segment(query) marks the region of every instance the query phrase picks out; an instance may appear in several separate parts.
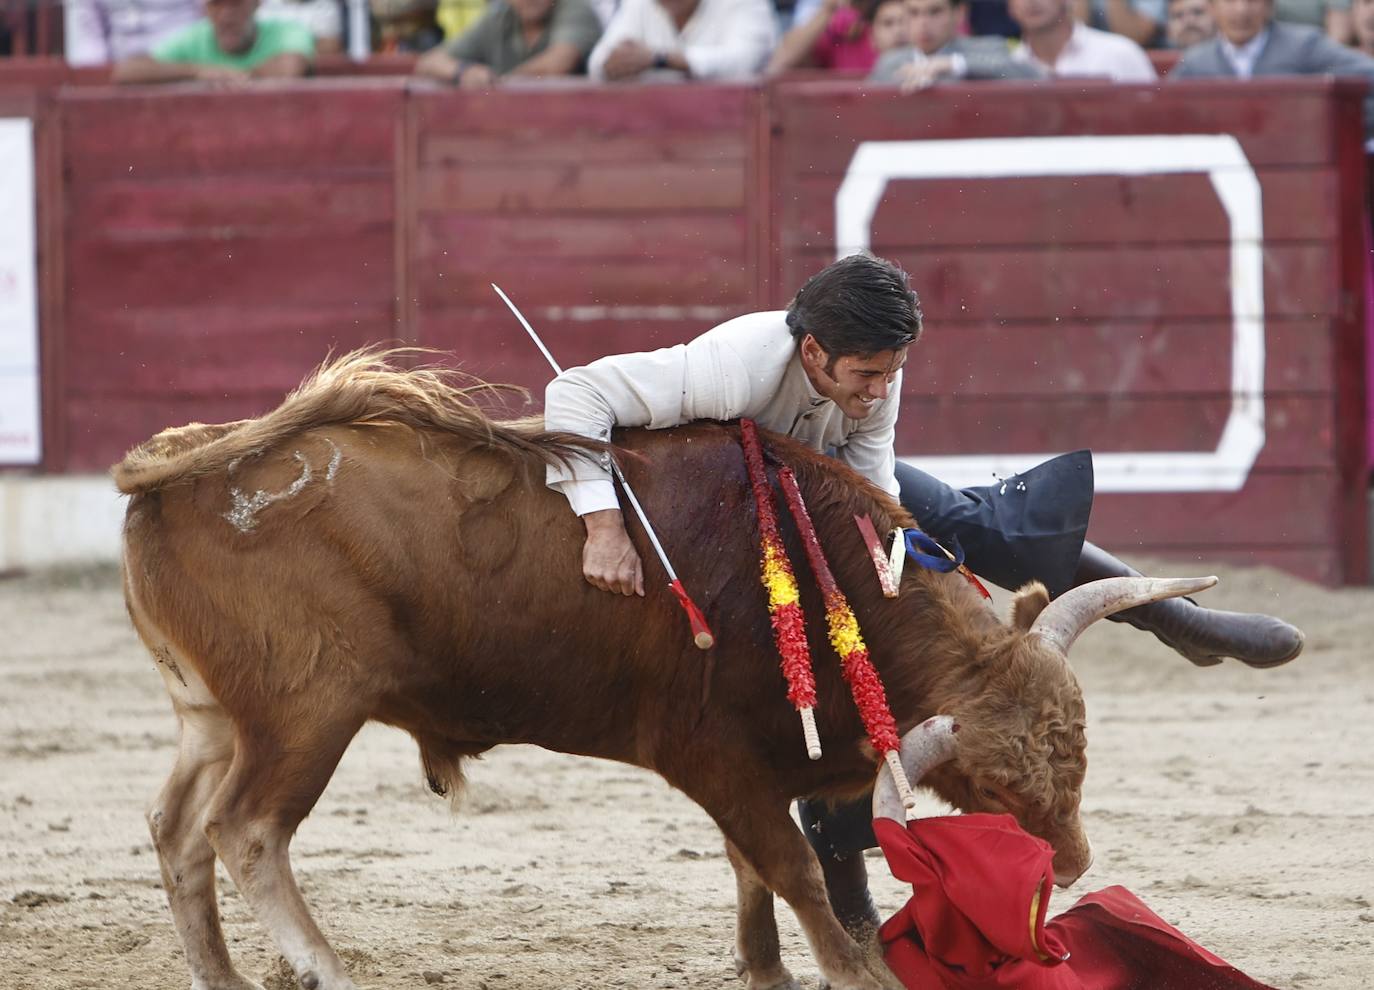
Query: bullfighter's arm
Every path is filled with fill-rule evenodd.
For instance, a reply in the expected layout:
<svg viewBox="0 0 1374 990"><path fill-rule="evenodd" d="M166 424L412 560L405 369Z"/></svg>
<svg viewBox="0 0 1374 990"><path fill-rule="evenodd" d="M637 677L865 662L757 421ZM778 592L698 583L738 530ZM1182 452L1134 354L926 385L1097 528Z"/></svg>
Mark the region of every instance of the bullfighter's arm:
<svg viewBox="0 0 1374 990"><path fill-rule="evenodd" d="M751 393L751 376L736 351L717 335L706 335L686 344L649 352L614 355L562 373L545 389L545 428L606 440L615 426L667 428L698 419L726 420L740 416L748 409ZM547 473L548 486L565 494L577 516L619 507L610 476L608 458L596 463L578 457L569 467L551 466Z"/></svg>
<svg viewBox="0 0 1374 990"><path fill-rule="evenodd" d="M895 476L895 426L898 416L902 377L899 370L890 387L889 397L881 403L869 418L862 421L859 427L838 450L839 457L855 471L895 497L899 495L900 489Z"/></svg>

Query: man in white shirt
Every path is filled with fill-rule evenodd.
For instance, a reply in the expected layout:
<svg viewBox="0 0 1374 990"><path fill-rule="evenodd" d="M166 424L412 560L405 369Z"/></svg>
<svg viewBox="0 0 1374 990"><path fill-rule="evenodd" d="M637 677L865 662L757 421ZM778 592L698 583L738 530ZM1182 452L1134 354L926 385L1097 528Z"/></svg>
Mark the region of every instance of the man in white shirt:
<svg viewBox="0 0 1374 990"><path fill-rule="evenodd" d="M776 41L776 22L769 0L623 0L588 60L588 75L599 81L633 80L646 75L713 80L740 80L759 75Z"/></svg>
<svg viewBox="0 0 1374 990"><path fill-rule="evenodd" d="M671 427L691 420L749 418L835 456L899 500L934 538L961 546L973 571L1006 588L1041 579L1053 595L1091 580L1137 573L1105 551L1084 541L1093 492L1091 454L1081 451L1056 458L1007 483L958 491L895 458L893 447L903 367L923 328L920 307L904 271L881 259L856 254L833 263L807 281L786 311L749 314L724 323L688 343L652 352L611 356L559 375L546 389L545 427L607 441L614 426ZM1203 609L1188 599L1173 599L1119 613L1115 618L1150 632L1195 663L1206 667L1229 655L1257 667L1275 666L1297 657L1304 642L1300 631L1273 617ZM547 484L565 495L587 529L583 566L585 580L608 592L643 595L643 566L627 534L606 458L599 462L582 459L548 468ZM834 809L803 801L800 810L808 839L819 855L836 915L850 932L861 932L878 919L868 894L862 850L874 844L870 810L863 802Z"/></svg>
<svg viewBox="0 0 1374 990"><path fill-rule="evenodd" d="M1073 13L1075 0L1008 0L1009 14L1022 28L1022 42L1012 56L1037 66L1053 77L1067 78L1088 77L1106 78L1119 82L1154 82L1157 74L1148 56L1140 46L1128 38L1089 27L1076 20Z"/></svg>

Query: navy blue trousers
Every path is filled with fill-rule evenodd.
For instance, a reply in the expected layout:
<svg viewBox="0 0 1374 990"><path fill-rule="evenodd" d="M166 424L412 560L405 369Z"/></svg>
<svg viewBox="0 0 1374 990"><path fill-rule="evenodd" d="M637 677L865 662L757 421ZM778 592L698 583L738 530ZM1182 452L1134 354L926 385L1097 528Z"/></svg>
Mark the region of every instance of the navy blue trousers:
<svg viewBox="0 0 1374 990"><path fill-rule="evenodd" d="M1088 524L1093 494L1092 454L1085 450L1058 456L1030 470L990 486L956 490L923 471L898 462L896 471L902 505L913 515L923 530L948 547L957 539L970 571L1003 588L1014 589L1034 579L1043 582L1053 597L1072 587ZM822 801L798 801L798 810L807 838L818 855L844 858L877 845L871 823L871 798L844 805L831 805Z"/></svg>

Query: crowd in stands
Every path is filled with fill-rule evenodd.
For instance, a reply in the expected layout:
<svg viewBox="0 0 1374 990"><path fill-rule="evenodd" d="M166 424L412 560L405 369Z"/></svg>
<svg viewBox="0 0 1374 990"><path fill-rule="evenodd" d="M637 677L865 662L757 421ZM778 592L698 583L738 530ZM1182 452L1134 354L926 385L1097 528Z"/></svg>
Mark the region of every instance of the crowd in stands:
<svg viewBox="0 0 1374 990"><path fill-rule="evenodd" d="M1158 78L1147 48L1174 48L1180 54L1172 78L1323 74L1374 78L1374 0L65 0L65 46L72 65L112 64L115 80L132 84L197 78L227 85L255 77L307 75L317 54L341 50L349 4L368 4L375 44L383 50L416 52L415 74L459 87L485 87L521 77L586 75L597 81L737 80L802 71L865 78L915 91L944 80L1090 78L1142 83ZM1366 115L1374 130L1373 96Z"/></svg>

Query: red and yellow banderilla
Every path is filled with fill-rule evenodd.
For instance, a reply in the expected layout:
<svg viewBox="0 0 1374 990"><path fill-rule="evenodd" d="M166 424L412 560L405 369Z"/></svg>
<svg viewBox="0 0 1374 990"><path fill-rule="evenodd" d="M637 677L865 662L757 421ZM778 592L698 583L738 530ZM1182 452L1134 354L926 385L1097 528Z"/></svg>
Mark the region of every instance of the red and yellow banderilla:
<svg viewBox="0 0 1374 990"><path fill-rule="evenodd" d="M904 805L908 810L915 808L915 797L900 762L900 741L879 674L874 667L852 608L835 580L791 468L785 466L778 469L778 479L786 501L796 523L825 604L830 642L842 660L842 669L872 745L883 758ZM784 671L789 683L789 697L802 713L804 731L809 720L814 733L815 686L794 575L778 532L771 491L764 471L762 450L753 421L741 420L741 439L758 510L762 550L762 579L769 592L770 611ZM813 749L808 735L808 750L814 760L820 756L819 744Z"/></svg>
<svg viewBox="0 0 1374 990"><path fill-rule="evenodd" d="M767 478L761 446L753 420L743 419L741 423L741 438L747 469L757 508L761 550L761 580L768 594L770 618L783 672L788 684L788 697L800 714L808 756L813 760L819 759L822 753L814 712L816 697L814 676L796 580L778 528L772 490Z"/></svg>

